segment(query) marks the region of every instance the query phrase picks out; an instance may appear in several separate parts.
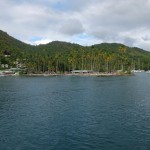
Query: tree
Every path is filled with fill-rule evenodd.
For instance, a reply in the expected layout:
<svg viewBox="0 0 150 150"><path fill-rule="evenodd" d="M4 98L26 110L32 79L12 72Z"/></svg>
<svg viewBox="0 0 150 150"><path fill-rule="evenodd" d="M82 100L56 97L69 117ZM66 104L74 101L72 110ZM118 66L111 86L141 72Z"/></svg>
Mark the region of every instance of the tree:
<svg viewBox="0 0 150 150"><path fill-rule="evenodd" d="M126 51L126 47L124 46L120 46L119 49L121 61L121 69L123 72L125 67L124 66L126 60L127 60L125 55Z"/></svg>

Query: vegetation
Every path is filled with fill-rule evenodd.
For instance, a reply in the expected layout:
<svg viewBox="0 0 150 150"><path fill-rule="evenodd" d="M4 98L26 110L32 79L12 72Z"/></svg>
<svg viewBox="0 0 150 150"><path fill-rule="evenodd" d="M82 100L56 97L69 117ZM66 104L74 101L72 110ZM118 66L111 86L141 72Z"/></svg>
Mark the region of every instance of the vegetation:
<svg viewBox="0 0 150 150"><path fill-rule="evenodd" d="M44 45L33 46L22 42L13 38L6 33L0 30L0 69L17 67L22 68L27 68L26 73L54 73L52 72L61 73L68 72L72 70L92 70L98 72L115 72L120 69L123 72L129 72L133 69L149 70L150 64L150 52L137 48L128 47L122 44L112 43L104 43L90 46L86 47L75 44L64 42L55 41Z"/></svg>

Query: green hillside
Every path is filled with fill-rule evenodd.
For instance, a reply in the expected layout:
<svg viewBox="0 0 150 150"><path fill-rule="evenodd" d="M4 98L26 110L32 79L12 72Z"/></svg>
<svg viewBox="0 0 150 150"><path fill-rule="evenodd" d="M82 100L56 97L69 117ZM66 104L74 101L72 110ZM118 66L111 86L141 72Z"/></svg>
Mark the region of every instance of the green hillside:
<svg viewBox="0 0 150 150"><path fill-rule="evenodd" d="M125 71L129 71L132 69L140 69L149 70L150 62L150 52L143 50L139 48L125 46L125 45L117 43L106 43L98 44L90 46L83 46L76 44L66 42L56 41L51 42L47 44L43 44L36 46L30 45L22 42L12 37L5 32L0 30L0 69L10 68L15 67L23 67L28 69L27 73L28 72L34 73L53 72L63 72L72 70L77 69L81 69L98 71L105 72L113 72L119 70Z"/></svg>

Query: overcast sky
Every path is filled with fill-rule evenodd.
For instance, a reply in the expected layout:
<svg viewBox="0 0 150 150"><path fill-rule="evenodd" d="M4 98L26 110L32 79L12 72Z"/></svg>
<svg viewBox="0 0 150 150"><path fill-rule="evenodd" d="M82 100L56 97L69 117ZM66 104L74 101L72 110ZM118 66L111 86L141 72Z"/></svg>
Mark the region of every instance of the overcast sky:
<svg viewBox="0 0 150 150"><path fill-rule="evenodd" d="M47 43L56 40L64 41L81 44L82 45L90 45L105 42L113 42L127 44L125 45L139 47L150 51L150 0L0 0L0 29L7 32L7 33L16 38L27 43L34 44Z"/></svg>

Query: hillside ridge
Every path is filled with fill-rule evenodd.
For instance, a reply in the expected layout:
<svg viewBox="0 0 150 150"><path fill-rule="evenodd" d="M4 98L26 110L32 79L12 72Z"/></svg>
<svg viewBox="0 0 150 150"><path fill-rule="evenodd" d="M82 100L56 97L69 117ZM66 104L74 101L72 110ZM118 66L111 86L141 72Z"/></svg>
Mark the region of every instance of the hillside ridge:
<svg viewBox="0 0 150 150"><path fill-rule="evenodd" d="M70 71L75 69L80 70L91 70L99 72L116 72L117 70L121 70L124 72L129 72L133 69L137 69L150 70L150 52L144 50L136 47L129 47L123 44L119 43L104 43L96 44L89 46L84 46L74 43L67 42L63 41L53 41L46 44L34 45L27 44L21 41L14 38L1 30L0 31L0 69L10 68L14 67L18 68L25 68L29 71L26 72L36 73L49 72L61 72Z"/></svg>

